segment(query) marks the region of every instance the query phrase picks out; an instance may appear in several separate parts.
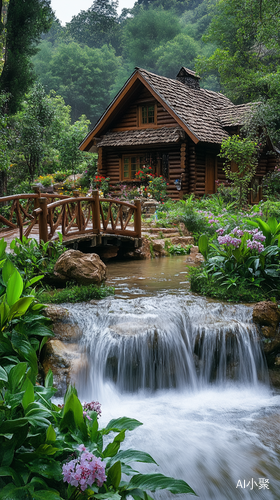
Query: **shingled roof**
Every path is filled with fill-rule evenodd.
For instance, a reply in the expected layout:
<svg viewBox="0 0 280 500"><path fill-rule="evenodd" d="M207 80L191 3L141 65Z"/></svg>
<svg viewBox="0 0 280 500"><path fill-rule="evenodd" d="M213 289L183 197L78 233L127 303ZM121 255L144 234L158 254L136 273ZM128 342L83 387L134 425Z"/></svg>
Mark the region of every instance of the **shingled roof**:
<svg viewBox="0 0 280 500"><path fill-rule="evenodd" d="M184 138L185 134L182 128L178 127L174 128L166 127L156 129L143 129L111 133L107 133L98 144L99 147L108 146L129 146L145 144L155 144L175 143Z"/></svg>
<svg viewBox="0 0 280 500"><path fill-rule="evenodd" d="M89 148L94 138L101 138L100 146L144 144L160 142L176 142L178 138L178 131L173 133L164 129L146 130L112 133L107 136L106 124L110 122L112 116L122 109L122 101L126 94L127 90L140 81L149 89L154 96L173 116L182 130L186 132L195 142L203 142L220 144L224 138L229 136L226 127L244 124L244 115L252 109L252 105L248 104L236 106L223 94L199 88L191 88L180 81L157 75L141 68L137 68L120 91L101 117L93 129L87 136L80 146L82 150ZM188 70L188 74L198 78L194 73Z"/></svg>
<svg viewBox="0 0 280 500"><path fill-rule="evenodd" d="M221 143L223 139L228 137L227 131L223 128L219 118L220 112L233 105L231 101L222 94L203 89L196 89L190 88L179 81L157 75L142 69L137 70L145 79L153 89L176 114L183 122L190 131L202 142Z"/></svg>

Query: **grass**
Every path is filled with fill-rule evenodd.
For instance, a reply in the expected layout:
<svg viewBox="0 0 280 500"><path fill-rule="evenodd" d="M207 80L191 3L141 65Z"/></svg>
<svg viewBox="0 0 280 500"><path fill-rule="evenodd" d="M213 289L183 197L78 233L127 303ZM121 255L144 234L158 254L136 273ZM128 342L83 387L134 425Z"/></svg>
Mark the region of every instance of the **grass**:
<svg viewBox="0 0 280 500"><path fill-rule="evenodd" d="M201 268L202 267L194 268L189 267L189 274L191 286L191 291L201 295L230 302L257 302L267 300L275 300L275 290L270 292L268 290L264 290L260 287L252 286L240 283L236 286L227 287L218 284L214 276L206 276Z"/></svg>
<svg viewBox="0 0 280 500"><path fill-rule="evenodd" d="M99 286L91 284L92 285L68 285L65 289L59 290L50 290L46 291L41 290L36 294L36 298L42 303L49 304L47 303L57 304L61 303L68 302L74 303L87 301L95 299L102 299L106 297L114 294L114 288L103 285Z"/></svg>

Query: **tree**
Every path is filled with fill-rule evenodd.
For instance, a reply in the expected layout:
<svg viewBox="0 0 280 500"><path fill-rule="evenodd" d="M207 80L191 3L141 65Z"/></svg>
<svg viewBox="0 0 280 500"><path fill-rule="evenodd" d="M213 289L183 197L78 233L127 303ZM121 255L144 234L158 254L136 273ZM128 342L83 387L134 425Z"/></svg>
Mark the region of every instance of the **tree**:
<svg viewBox="0 0 280 500"><path fill-rule="evenodd" d="M39 41L41 33L46 31L50 28L53 18L53 13L50 6L50 0L9 0L6 23L4 27L6 34L5 39L4 62L3 70L0 77L0 89L10 94L9 107L9 113L13 114L18 110L22 99L24 95L30 87L34 79L32 71L32 65L30 61L31 56L35 54L37 45Z"/></svg>
<svg viewBox="0 0 280 500"><path fill-rule="evenodd" d="M248 197L248 191L250 184L256 173L257 163L258 143L249 138L250 137L240 138L238 134L223 140L221 145L220 156L225 159L224 168L227 179L232 182L233 186L239 188L239 202L241 206L247 203Z"/></svg>
<svg viewBox="0 0 280 500"><path fill-rule="evenodd" d="M114 49L105 45L99 49L97 48L93 49L86 46L82 47L75 42L69 43L62 43L54 47L44 41L42 45L44 61L41 57L41 53L34 58L34 64L41 83L45 86L47 92L54 90L65 99L66 104L71 106L72 110L72 121L76 121L79 117L84 114L89 118L92 123L95 123L110 102L109 90L113 83L121 63L120 58L116 57Z"/></svg>
<svg viewBox="0 0 280 500"><path fill-rule="evenodd" d="M118 1L110 0L94 0L93 5L86 11L81 11L78 15L73 17L71 21L67 25L67 29L74 41L80 44L85 44L89 47L94 48L100 48L105 44L111 44L115 49L119 48L119 42L120 27L118 21L118 12L117 14Z"/></svg>
<svg viewBox="0 0 280 500"><path fill-rule="evenodd" d="M155 70L156 66L154 51L158 46L166 43L178 35L181 31L178 17L169 11L149 9L145 11L142 7L135 17L127 19L123 31L123 37L124 55L135 65L151 70Z"/></svg>
<svg viewBox="0 0 280 500"><path fill-rule="evenodd" d="M60 153L60 161L63 168L67 169L71 169L73 174L77 173L77 168L85 158L85 153L79 150L79 145L82 141L88 132L88 128L90 123L87 119L85 115L82 115L78 121L61 131L58 143L58 149Z"/></svg>
<svg viewBox="0 0 280 500"><path fill-rule="evenodd" d="M275 90L280 98L279 73L280 38L279 25L280 5L278 0L219 0L214 8L214 16L210 25L206 40L215 43L218 48L210 58L201 58L197 66L197 71L201 74L218 73L220 77L221 88L234 102L240 103L261 98L268 99L275 97Z"/></svg>
<svg viewBox="0 0 280 500"><path fill-rule="evenodd" d="M175 78L180 68L183 65L191 69L194 68L195 59L199 53L200 47L199 43L189 36L185 34L181 33L171 40L155 49L154 53L155 57L157 70L160 74L170 78Z"/></svg>
<svg viewBox="0 0 280 500"><path fill-rule="evenodd" d="M49 97L46 95L42 85L37 83L26 98L23 104L23 109L19 116L18 131L19 135L18 140L18 149L23 155L28 169L30 181L33 181L35 176L38 172L39 165L43 158L45 142L47 134L53 120L54 112Z"/></svg>

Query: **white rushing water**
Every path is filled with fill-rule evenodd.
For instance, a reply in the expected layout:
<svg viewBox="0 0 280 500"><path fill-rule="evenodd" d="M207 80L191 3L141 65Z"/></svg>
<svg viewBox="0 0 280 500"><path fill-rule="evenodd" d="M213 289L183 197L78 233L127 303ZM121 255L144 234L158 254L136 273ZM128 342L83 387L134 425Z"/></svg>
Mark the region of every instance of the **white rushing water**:
<svg viewBox="0 0 280 500"><path fill-rule="evenodd" d="M271 390L268 380L266 365L259 343L257 331L251 321L252 311L250 306L222 304L190 294L184 287L160 281L156 272L148 274L158 283L157 290L146 289L148 284L135 287L135 281L113 281L118 284L116 296L91 304L76 304L70 308L73 319L82 332L80 347L84 354L84 364L75 381L81 400L98 400L102 405L101 425L118 416L128 416L142 421L144 425L127 435L125 446L147 451L153 456L164 474L185 479L203 500L246 499L280 499L279 449L280 397ZM181 499L187 495L174 496L166 492L159 492L154 497L160 499L176 498ZM157 466L137 465L138 470L156 472ZM168 282L168 273L164 273L164 280Z"/></svg>

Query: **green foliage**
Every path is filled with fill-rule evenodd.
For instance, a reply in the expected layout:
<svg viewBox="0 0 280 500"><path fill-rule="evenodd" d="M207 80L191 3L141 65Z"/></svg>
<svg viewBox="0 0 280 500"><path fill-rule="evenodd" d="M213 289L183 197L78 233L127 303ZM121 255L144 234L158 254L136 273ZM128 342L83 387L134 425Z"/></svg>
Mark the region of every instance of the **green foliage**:
<svg viewBox="0 0 280 500"><path fill-rule="evenodd" d="M190 69L194 69L194 61L201 49L199 43L186 33L180 33L171 40L160 45L153 51L156 59L156 70L160 75L164 75L170 78L175 78L182 64Z"/></svg>
<svg viewBox="0 0 280 500"><path fill-rule="evenodd" d="M263 195L267 198L275 200L275 201L280 199L280 170L279 166L276 166L274 170L275 171L270 172L263 177L262 182L262 187Z"/></svg>
<svg viewBox="0 0 280 500"><path fill-rule="evenodd" d="M72 120L75 121L82 115L86 115L92 124L96 122L109 104L109 93L110 87L113 83L118 71L121 60L117 57L113 48L105 45L100 48L92 48L85 46L80 46L77 42L65 43L61 43L57 46L52 46L47 42L42 42L44 60L39 53L34 59L34 65L41 82L49 92L54 90L65 99L66 103L72 107Z"/></svg>
<svg viewBox="0 0 280 500"><path fill-rule="evenodd" d="M9 0L7 15L7 20L5 26L6 37L5 44L5 59L3 69L0 78L0 89L10 94L10 99L8 107L10 113L14 113L18 110L24 95L32 84L34 77L30 60L35 53L42 32L47 32L51 25L53 17L53 13L50 6L50 0L27 0L23 3L16 0Z"/></svg>
<svg viewBox="0 0 280 500"><path fill-rule="evenodd" d="M251 300L261 297L257 300L262 300L266 297L280 295L279 279L280 275L280 252L279 241L280 227L275 218L270 218L267 223L258 218L254 220L248 220L247 224L256 227L257 232L238 230L219 238L210 244L206 235L201 236L199 242L199 248L206 261L199 270L191 274L191 289L200 293L204 293L221 298L221 287L226 291L226 297L235 300L249 300L249 291L253 292ZM214 281L218 290L214 291ZM260 227L261 232L257 231ZM256 289L260 290L257 294Z"/></svg>
<svg viewBox="0 0 280 500"><path fill-rule="evenodd" d="M199 249L199 251L203 256L207 261L207 259L209 251L209 244L208 237L204 234L202 234L199 239L198 243Z"/></svg>
<svg viewBox="0 0 280 500"><path fill-rule="evenodd" d="M165 243L165 250L171 255L187 255L190 253L190 249L192 245L189 245L183 246L179 244L173 244L169 241L171 240L166 240Z"/></svg>
<svg viewBox="0 0 280 500"><path fill-rule="evenodd" d="M90 285L76 285L68 284L65 289L59 290L54 289L49 291L40 290L37 294L37 298L43 303L59 303L70 302L74 303L78 302L87 301L95 299L101 299L114 294L114 288L103 285L104 286Z"/></svg>
<svg viewBox="0 0 280 500"><path fill-rule="evenodd" d="M127 19L123 29L123 44L125 53L133 64L148 69L154 69L155 56L153 50L171 40L179 34L181 30L179 23L178 17L173 14L169 11L150 9L146 10L140 9L138 13L134 17Z"/></svg>
<svg viewBox="0 0 280 500"><path fill-rule="evenodd" d="M67 23L67 30L73 39L75 41L80 44L84 44L91 48L101 48L104 44L111 45L118 50L120 42L119 38L120 32L120 26L118 22L117 5L117 1L101 0L95 0L87 11L81 11L78 15L73 17L69 23Z"/></svg>
<svg viewBox="0 0 280 500"><path fill-rule="evenodd" d="M39 244L35 239L31 238L29 239L23 236L22 242L18 237L11 242L10 247L13 251L9 256L10 261L17 267L24 277L29 280L38 275L42 275L42 272L47 273L52 273L54 265L61 254L65 251L65 247L63 245L61 235L59 241L49 242Z"/></svg>
<svg viewBox="0 0 280 500"><path fill-rule="evenodd" d="M247 203L249 186L256 172L257 164L257 160L258 144L249 138L240 138L238 134L223 140L219 156L225 158L224 169L227 179L232 182L233 186L234 187L239 189L239 202L241 206ZM233 168L233 162L236 165L236 169Z"/></svg>

